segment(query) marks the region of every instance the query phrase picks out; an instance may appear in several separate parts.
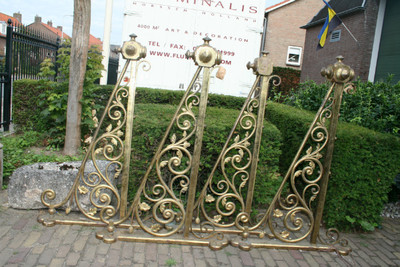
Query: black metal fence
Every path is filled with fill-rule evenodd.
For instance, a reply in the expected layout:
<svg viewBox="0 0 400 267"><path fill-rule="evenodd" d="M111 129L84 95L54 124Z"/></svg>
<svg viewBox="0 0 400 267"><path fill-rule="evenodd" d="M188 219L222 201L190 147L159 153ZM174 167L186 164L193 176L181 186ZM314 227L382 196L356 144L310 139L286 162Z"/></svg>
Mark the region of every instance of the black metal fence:
<svg viewBox="0 0 400 267"><path fill-rule="evenodd" d="M0 126L2 126L4 131L8 131L11 121L12 123L11 112L12 106L11 102L12 96L12 84L14 80L23 79L42 79L38 75L40 71L40 63L48 58L54 63L55 63L60 42L59 38L51 38L38 31L32 30L22 25L12 25L12 22L9 18L7 29L6 45L5 66L1 66L0 69Z"/></svg>

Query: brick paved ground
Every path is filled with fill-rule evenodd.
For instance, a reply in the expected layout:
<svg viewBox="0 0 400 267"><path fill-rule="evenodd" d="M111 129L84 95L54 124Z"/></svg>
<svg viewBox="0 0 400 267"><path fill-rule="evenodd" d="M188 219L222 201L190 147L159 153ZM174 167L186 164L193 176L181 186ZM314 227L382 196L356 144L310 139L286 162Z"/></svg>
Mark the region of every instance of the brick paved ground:
<svg viewBox="0 0 400 267"><path fill-rule="evenodd" d="M78 226L66 226L44 227L35 221L39 211L16 210L5 207L0 201L0 255L0 266L158 266L297 266L400 266L400 220L385 219L381 229L369 234L346 234L345 237L349 239L353 251L351 256L341 257L334 253L322 252L311 252L292 250L256 249L246 252L233 247L227 247L219 251L213 251L207 248L201 247L143 243L119 242L109 245L95 238L95 228ZM1 191L0 198L4 202L6 191Z"/></svg>

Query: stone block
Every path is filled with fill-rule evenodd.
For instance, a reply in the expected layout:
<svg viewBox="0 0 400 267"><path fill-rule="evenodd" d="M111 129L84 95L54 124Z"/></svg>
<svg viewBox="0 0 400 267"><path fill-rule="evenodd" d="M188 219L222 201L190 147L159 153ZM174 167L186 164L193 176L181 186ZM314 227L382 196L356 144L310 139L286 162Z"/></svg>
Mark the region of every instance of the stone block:
<svg viewBox="0 0 400 267"><path fill-rule="evenodd" d="M56 198L50 202L54 204L60 203L68 194L71 189L78 174L82 162L69 162L59 163L53 162L41 163L37 163L30 165L23 166L15 170L10 177L8 188L8 192L9 206L18 209L39 209L46 208L41 201L41 195L45 190L52 189L56 194ZM77 195L82 208L87 209L92 206L89 199L94 187L88 185L94 185L99 180L98 175L94 175L96 171L92 161L88 161L85 166L84 175L86 184L80 179L81 188L77 190ZM111 164L107 169L107 165L111 162L102 160L103 161L96 161L98 168L104 177L107 171L111 183L115 186L117 179L114 178L117 168L116 164ZM106 193L112 198L111 190L104 188L98 191L102 194ZM74 202L70 210L79 210ZM103 179L100 179L100 184L106 185ZM65 205L61 208L65 209L67 206ZM96 193L91 196L95 198Z"/></svg>

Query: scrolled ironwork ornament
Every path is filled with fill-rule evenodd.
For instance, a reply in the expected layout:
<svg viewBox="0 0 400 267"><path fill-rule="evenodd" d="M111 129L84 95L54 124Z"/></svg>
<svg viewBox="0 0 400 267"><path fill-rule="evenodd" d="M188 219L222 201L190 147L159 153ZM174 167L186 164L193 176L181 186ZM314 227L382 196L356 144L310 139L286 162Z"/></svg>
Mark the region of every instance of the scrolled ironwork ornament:
<svg viewBox="0 0 400 267"><path fill-rule="evenodd" d="M146 55L146 48L136 41L136 35L130 35L131 39L124 43L120 51L126 62L100 120L93 111L93 118L97 127L92 137L85 140L89 146L76 179L66 198L56 203L56 192L50 188L41 194L42 203L49 208L49 219L41 216L37 219L46 226L58 224L75 224L104 227L102 231L97 232L96 237L107 243L112 243L118 240L138 242L151 242L206 246L216 250L231 245L244 250L255 248L275 248L332 251L345 255L352 251L336 229L328 229L324 235L319 234L328 183L341 101L343 92L354 92L354 85L350 82L355 72L343 62L343 57L338 57L337 62L323 69L321 73L332 83L293 160L271 202L260 211L254 212L253 202L256 179L266 179L257 175L257 171L269 88L280 84L280 78L273 74L273 65L267 51L246 66L257 76L251 89L209 175L203 179L203 187L197 192L200 161L211 71L222 62L220 53L210 45L211 38L206 37L203 44L186 53L187 59L192 59L198 67L174 114L142 179L131 203L127 200L135 99L136 79L139 70L148 71L151 65L143 59ZM71 212L73 205L85 216L86 220L55 219L56 209L66 206L66 216ZM131 62L129 86L121 86L122 80ZM84 169L90 158L95 170L85 174ZM100 158L109 162L102 170L97 163ZM115 181L120 181L121 187L117 187ZM83 199L89 200L83 205Z"/></svg>

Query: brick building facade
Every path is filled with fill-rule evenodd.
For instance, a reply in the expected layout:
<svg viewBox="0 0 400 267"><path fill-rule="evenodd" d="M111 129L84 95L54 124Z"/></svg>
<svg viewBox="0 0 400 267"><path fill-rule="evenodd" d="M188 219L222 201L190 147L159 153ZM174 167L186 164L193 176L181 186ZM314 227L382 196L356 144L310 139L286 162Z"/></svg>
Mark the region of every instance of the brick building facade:
<svg viewBox="0 0 400 267"><path fill-rule="evenodd" d="M323 6L323 2L320 0L287 0L266 8L266 18L265 41L264 50L269 52L269 54L275 66L284 67L289 67L301 70L302 66L303 50L306 33L306 29L301 29L300 27L306 24Z"/></svg>
<svg viewBox="0 0 400 267"><path fill-rule="evenodd" d="M6 52L6 33L8 24L8 20L10 19L13 25L18 26L18 25L22 25L22 15L19 13L14 13L13 16L10 16L0 12L0 59L1 61L4 57Z"/></svg>
<svg viewBox="0 0 400 267"><path fill-rule="evenodd" d="M301 81L312 80L323 83L324 79L320 74L321 68L325 67L335 62L335 58L339 55L344 56L344 62L352 67L355 71L356 76L365 81L368 79L376 25L379 6L379 0L350 0L345 3L349 4L344 8L335 4L343 3L343 1L337 1L333 0L329 3L354 36L355 40L345 28L343 24L334 29L333 35L328 36L324 48L317 50L318 36L327 15L327 8L325 7L306 25L302 27L307 30L306 34L304 51L303 66L301 76Z"/></svg>

